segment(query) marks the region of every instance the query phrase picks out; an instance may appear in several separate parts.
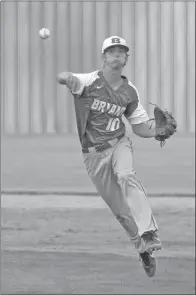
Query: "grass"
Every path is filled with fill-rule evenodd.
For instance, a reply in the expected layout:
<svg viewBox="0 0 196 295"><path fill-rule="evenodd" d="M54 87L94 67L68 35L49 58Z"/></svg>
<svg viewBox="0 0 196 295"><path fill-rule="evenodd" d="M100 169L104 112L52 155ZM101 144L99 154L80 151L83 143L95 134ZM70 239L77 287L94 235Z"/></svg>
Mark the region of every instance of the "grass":
<svg viewBox="0 0 196 295"><path fill-rule="evenodd" d="M42 191L85 192L96 193L95 189L90 180L84 167L83 161L78 138L74 135L70 135L60 136L52 135L50 136L14 137L3 137L1 141L1 186L3 191ZM135 163L135 168L148 193L155 194L170 194L174 193L183 194L194 194L195 173L194 166L194 134L176 134L169 140L163 148L160 148L159 143L154 141L154 139L143 139L133 135L133 140Z"/></svg>

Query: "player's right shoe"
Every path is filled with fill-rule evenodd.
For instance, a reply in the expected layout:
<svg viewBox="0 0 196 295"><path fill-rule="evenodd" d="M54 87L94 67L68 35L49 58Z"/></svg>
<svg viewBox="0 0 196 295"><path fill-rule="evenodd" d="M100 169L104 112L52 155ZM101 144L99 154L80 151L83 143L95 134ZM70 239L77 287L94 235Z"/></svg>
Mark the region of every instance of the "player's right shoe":
<svg viewBox="0 0 196 295"><path fill-rule="evenodd" d="M153 253L146 252L146 251L142 253L139 253L140 257L140 260L142 260L142 264L144 269L146 273L149 277L153 277L156 271L156 261L152 254Z"/></svg>

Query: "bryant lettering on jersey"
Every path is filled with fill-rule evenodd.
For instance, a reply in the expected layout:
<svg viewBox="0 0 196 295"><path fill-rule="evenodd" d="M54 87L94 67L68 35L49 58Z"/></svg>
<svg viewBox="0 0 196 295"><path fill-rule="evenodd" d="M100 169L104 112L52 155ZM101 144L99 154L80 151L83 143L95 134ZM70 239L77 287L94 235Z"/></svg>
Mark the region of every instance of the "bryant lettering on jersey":
<svg viewBox="0 0 196 295"><path fill-rule="evenodd" d="M111 140L125 133L125 126L122 120L123 113L134 125L148 120L148 116L140 103L137 90L134 85L123 76L123 83L116 91L108 84L103 75L102 71L96 71L88 74L72 74L81 80L81 87L78 91L74 93L73 92L75 107L78 132L82 147L88 147L98 143Z"/></svg>

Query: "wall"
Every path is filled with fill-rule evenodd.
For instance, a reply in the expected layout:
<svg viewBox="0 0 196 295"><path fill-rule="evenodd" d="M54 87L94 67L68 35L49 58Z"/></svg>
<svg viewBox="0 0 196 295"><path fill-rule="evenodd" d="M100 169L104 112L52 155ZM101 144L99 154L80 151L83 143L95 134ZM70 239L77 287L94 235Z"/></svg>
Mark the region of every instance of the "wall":
<svg viewBox="0 0 196 295"><path fill-rule="evenodd" d="M136 86L140 94L142 104L147 110L151 117L153 113L153 107L149 105L149 101L157 104L172 111L178 122L178 131L195 131L195 2L189 2L53 2L26 2L1 2L1 118L2 131L11 134L17 133L21 134L51 132L60 132L71 133L76 132L76 128L72 98L65 87L57 85L56 80L57 73L66 70L74 72L82 72L93 71L101 66L101 46L104 39L110 35L120 35L126 39L131 49L130 53L129 62L124 72ZM51 31L51 37L44 41L39 38L38 32L41 27L48 27Z"/></svg>

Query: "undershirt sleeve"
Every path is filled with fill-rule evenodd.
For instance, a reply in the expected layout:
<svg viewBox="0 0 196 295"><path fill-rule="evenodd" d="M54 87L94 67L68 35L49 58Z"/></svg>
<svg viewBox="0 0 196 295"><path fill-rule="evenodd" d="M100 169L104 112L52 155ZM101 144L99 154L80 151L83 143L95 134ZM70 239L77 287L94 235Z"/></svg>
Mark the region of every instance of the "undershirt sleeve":
<svg viewBox="0 0 196 295"><path fill-rule="evenodd" d="M148 114L147 113L141 104L138 92L135 86L130 82L129 81L129 86L131 86L129 90L130 92L131 102L128 104L124 114L130 123L131 124L139 124L143 122L145 122L149 120Z"/></svg>

